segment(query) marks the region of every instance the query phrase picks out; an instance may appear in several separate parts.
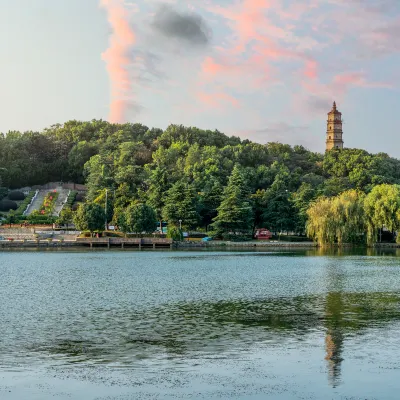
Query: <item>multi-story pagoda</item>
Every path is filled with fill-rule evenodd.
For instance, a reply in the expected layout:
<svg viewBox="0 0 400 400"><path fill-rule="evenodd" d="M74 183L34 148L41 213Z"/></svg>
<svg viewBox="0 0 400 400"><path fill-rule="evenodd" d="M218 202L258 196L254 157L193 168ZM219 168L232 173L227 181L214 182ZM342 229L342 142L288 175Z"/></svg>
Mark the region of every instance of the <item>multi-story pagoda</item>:
<svg viewBox="0 0 400 400"><path fill-rule="evenodd" d="M343 139L342 116L341 112L337 110L336 104L334 101L332 110L328 114L327 126L326 143L326 152L334 148L343 149L344 144Z"/></svg>

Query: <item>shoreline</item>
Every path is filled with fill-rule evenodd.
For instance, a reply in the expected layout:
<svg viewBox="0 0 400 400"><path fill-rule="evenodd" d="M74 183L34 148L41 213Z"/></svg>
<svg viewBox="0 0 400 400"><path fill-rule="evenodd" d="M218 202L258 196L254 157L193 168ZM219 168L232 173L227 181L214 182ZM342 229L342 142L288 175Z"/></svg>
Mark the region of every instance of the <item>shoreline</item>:
<svg viewBox="0 0 400 400"><path fill-rule="evenodd" d="M281 249L292 250L296 249L303 250L321 249L316 242L300 242L268 241L232 242L227 241L203 242L196 241L190 242L172 242L172 240L142 239L132 239L124 240L112 238L103 238L105 239L51 240L47 239L37 240L30 240L24 239L9 241L8 240L0 241L0 250L41 250L45 251L50 250L70 250L74 251L85 250L124 250L128 251L133 250L197 250L245 250L249 249L258 250L277 250ZM400 243L377 243L369 249L400 249ZM364 246L345 245L339 246L331 246L332 249L341 249L360 248L367 249L370 247Z"/></svg>

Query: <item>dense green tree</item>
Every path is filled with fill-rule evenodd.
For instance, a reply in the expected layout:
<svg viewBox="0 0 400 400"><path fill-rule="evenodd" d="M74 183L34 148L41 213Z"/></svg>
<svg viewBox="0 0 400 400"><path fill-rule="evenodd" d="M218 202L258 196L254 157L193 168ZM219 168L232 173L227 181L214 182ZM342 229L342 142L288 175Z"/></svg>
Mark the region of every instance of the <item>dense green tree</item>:
<svg viewBox="0 0 400 400"><path fill-rule="evenodd" d="M196 227L199 217L196 207L197 196L192 186L182 181L177 181L168 191L165 200L165 205L163 209L163 218L171 225L178 227L181 225L183 229L191 229Z"/></svg>
<svg viewBox="0 0 400 400"><path fill-rule="evenodd" d="M165 198L168 190L170 186L168 180L168 174L166 169L161 167L156 167L151 173L150 175L148 193L147 192L149 206L152 206L156 213L157 218L160 222L160 232L162 228L161 224L162 222L162 214L165 203Z"/></svg>
<svg viewBox="0 0 400 400"><path fill-rule="evenodd" d="M345 242L350 243L359 242L366 230L365 222L364 203L365 194L356 190L349 190L338 196L330 198L322 197L313 202L307 211L308 216L307 229L308 236L316 240L321 246L330 245L337 243L340 245Z"/></svg>
<svg viewBox="0 0 400 400"><path fill-rule="evenodd" d="M292 204L296 213L294 217L294 230L298 233L302 234L305 232L307 220L308 220L307 211L310 204L318 195L317 190L313 188L312 184L304 182L302 182L301 186L293 193L291 195L289 200Z"/></svg>
<svg viewBox="0 0 400 400"><path fill-rule="evenodd" d="M371 244L376 241L378 232L384 228L388 229L391 232L395 232L396 230L400 230L400 186L394 185L383 184L381 185L375 186L365 199L364 206L367 227L368 229L368 243Z"/></svg>
<svg viewBox="0 0 400 400"><path fill-rule="evenodd" d="M84 231L89 231L92 233L95 231L104 231L105 227L105 217L104 208L99 205L95 203L81 203L78 208L74 215L73 220L75 225L77 229Z"/></svg>
<svg viewBox="0 0 400 400"><path fill-rule="evenodd" d="M213 222L213 219L218 215L217 210L221 202L222 198L223 188L220 182L215 178L208 183L204 189L204 191L200 193L200 210L201 222L207 229L209 225Z"/></svg>
<svg viewBox="0 0 400 400"><path fill-rule="evenodd" d="M213 228L218 234L229 235L240 235L244 234L247 235L252 234L253 222L253 212L249 197L249 190L242 171L238 165L236 165L233 170L228 183L223 193L223 199L217 210L218 214L214 219Z"/></svg>
<svg viewBox="0 0 400 400"><path fill-rule="evenodd" d="M66 226L68 230L68 225L72 223L73 221L73 213L70 207L63 207L57 220L56 223L60 225L66 225Z"/></svg>
<svg viewBox="0 0 400 400"><path fill-rule="evenodd" d="M126 207L123 207L119 206L114 208L114 214L112 220L113 225L120 231L126 234L130 231L129 227L127 223L127 218Z"/></svg>
<svg viewBox="0 0 400 400"><path fill-rule="evenodd" d="M126 210L125 215L126 225L130 232L137 233L150 233L154 232L156 225L157 221L156 214L153 208L148 205L144 204L131 204Z"/></svg>
<svg viewBox="0 0 400 400"><path fill-rule="evenodd" d="M51 126L42 132L29 131L25 132L10 131L6 134L0 134L0 167L0 178L7 191L54 181L72 181L86 184L88 188L87 199L92 203L107 189L114 194L112 198L114 207L126 209L131 203L146 203L153 207L160 222L165 208L168 190L180 181L190 184L192 194L185 200L192 212L197 211L196 218L178 218L190 222L191 227L207 229L221 203L222 187L226 187L235 165L239 166L246 183L247 199L254 215L254 226L263 226L278 230L302 232L307 218L306 210L311 202L321 196L335 197L348 190L355 189L369 193L375 186L383 184L400 184L400 161L383 153L373 154L357 149L332 150L324 154L313 153L301 146L293 146L274 142L264 145L234 137L229 137L220 132L170 124L165 130L150 128L139 123L113 124L103 120L81 121L74 120ZM107 220L111 219L112 207L109 206ZM99 205L103 206L105 201L101 197ZM170 211L174 208L169 201Z"/></svg>

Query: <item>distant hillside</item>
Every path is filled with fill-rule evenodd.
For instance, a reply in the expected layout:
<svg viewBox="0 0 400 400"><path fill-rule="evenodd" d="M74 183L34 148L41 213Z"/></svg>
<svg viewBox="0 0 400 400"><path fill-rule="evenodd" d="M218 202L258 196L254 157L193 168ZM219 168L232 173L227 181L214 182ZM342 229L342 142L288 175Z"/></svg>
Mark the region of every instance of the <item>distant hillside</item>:
<svg viewBox="0 0 400 400"><path fill-rule="evenodd" d="M304 211L311 201L322 195L333 196L353 187L369 193L372 187L381 183L400 184L400 161L385 154L372 155L363 150L354 149L334 150L324 155L309 151L303 147L276 143L260 144L234 137L229 137L218 131L207 131L192 127L171 125L164 131L139 124L113 124L95 120L90 122L69 121L63 125L55 125L41 132L12 132L0 136L0 176L3 187L18 188L44 184L48 182L74 182L84 184L88 187L87 200L93 201L104 195L107 188L114 204L109 207L123 207L135 201L148 202L160 213L163 208L166 194L171 187L181 182L197 193L196 208L206 226L215 216L215 210L221 200L221 194L235 165L239 166L245 178L247 190L251 195L255 216L265 214L268 207L277 218L276 224L293 228L294 219L304 228Z"/></svg>

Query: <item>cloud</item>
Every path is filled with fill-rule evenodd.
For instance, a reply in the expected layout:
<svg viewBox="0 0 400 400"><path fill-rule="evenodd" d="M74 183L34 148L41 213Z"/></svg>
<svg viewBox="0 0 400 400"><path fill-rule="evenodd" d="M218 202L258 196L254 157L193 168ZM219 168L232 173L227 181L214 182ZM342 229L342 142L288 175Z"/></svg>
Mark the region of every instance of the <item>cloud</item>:
<svg viewBox="0 0 400 400"><path fill-rule="evenodd" d="M237 126L248 126L243 120L250 119L258 126L268 126L260 131L251 131L263 141L265 135L286 141L285 137L297 140L306 119L324 117L335 99L340 105L352 89L390 88L397 85L395 63L385 63L385 57L400 53L398 37L400 33L400 2L396 0L207 0L138 0L135 14L128 12L132 4L126 0L102 0L103 7L107 8L112 31L109 50L104 54L112 85L112 120L125 120L130 110L139 111L137 93L141 93L143 102L151 104L153 95L186 116L191 107L198 118L210 116L228 125L223 116L233 112ZM271 118L280 120L289 112L294 124L266 124ZM116 19L110 12L116 7L119 11Z"/></svg>
<svg viewBox="0 0 400 400"><path fill-rule="evenodd" d="M123 0L101 0L99 5L107 11L108 19L112 32L110 39L109 48L102 54L102 58L106 63L111 85L111 94L110 113L109 118L110 122L121 123L126 122L128 112L132 109L138 109L136 102L131 99L134 83L129 72L129 67L132 61L130 56L131 50L136 41L135 34L129 23L127 16L127 12Z"/></svg>
<svg viewBox="0 0 400 400"><path fill-rule="evenodd" d="M180 12L174 9L171 5L164 4L159 6L154 16L152 23L154 30L164 37L177 40L188 45L205 46L209 44L211 37L211 30L207 24L201 16L194 13Z"/></svg>

